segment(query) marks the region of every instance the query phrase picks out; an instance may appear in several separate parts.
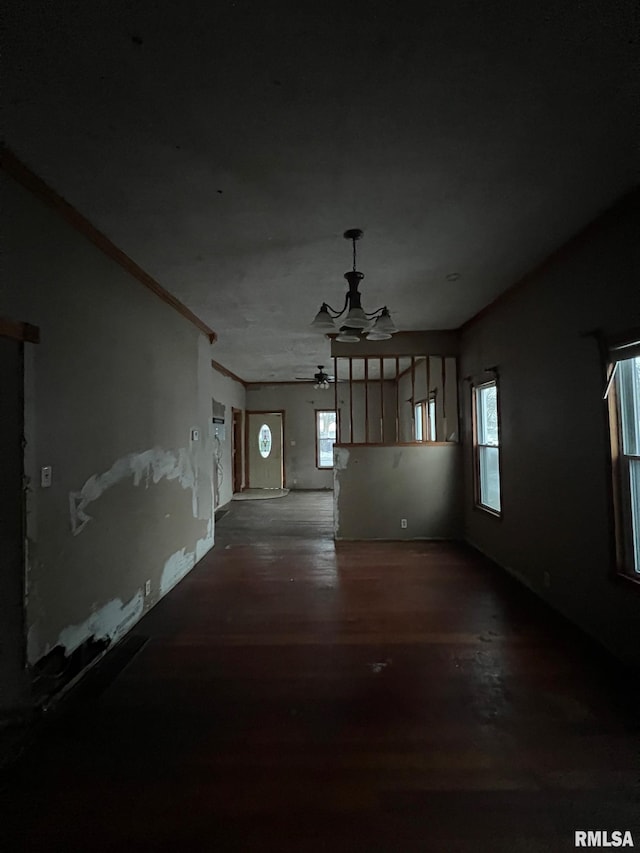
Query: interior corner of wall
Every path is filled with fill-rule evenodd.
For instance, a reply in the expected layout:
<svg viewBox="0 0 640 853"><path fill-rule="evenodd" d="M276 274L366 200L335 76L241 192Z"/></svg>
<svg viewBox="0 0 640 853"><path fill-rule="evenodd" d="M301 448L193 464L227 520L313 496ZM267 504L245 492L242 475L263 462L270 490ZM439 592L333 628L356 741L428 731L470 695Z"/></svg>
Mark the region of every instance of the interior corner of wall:
<svg viewBox="0 0 640 853"><path fill-rule="evenodd" d="M37 621L28 627L27 636L27 663L30 665L34 665L42 656L48 652L48 647L41 653L39 639L39 626Z"/></svg>

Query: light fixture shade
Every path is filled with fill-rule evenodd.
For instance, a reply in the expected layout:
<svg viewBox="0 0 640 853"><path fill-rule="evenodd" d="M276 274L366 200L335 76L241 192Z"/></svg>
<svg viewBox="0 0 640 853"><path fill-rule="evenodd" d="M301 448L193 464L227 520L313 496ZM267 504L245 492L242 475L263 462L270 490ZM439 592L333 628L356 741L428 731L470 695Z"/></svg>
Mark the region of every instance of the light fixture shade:
<svg viewBox="0 0 640 853"><path fill-rule="evenodd" d="M362 308L358 307L352 307L349 311L344 322L351 328L362 329L368 328L371 321L366 316Z"/></svg>
<svg viewBox="0 0 640 853"><path fill-rule="evenodd" d="M325 333L332 333L336 332L336 327L334 322L327 309L326 305L323 304L310 325L314 330Z"/></svg>
<svg viewBox="0 0 640 853"><path fill-rule="evenodd" d="M356 242L363 237L362 229L350 229L344 232L344 238L353 242L353 268L343 275L349 285L342 311L338 311L327 303L323 302L319 311L311 325L316 331L329 335L338 331L336 340L340 342L357 343L365 337L369 340L387 340L397 331L386 306L368 314L362 308L359 285L365 275L356 269Z"/></svg>
<svg viewBox="0 0 640 853"><path fill-rule="evenodd" d="M334 339L339 342L343 342L356 343L360 341L360 336L358 333L358 329L348 328L350 327L345 327L341 329L339 335Z"/></svg>
<svg viewBox="0 0 640 853"><path fill-rule="evenodd" d="M372 333L390 335L394 334L397 330L390 316L388 309L385 307L380 315L375 322L371 331Z"/></svg>

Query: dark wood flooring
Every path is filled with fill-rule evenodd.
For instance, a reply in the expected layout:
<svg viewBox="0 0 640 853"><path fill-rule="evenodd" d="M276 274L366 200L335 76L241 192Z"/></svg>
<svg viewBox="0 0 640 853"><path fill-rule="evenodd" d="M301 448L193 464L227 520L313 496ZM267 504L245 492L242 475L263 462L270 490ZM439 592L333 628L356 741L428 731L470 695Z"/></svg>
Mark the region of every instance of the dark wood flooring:
<svg viewBox="0 0 640 853"><path fill-rule="evenodd" d="M631 685L610 661L497 568L466 547L447 543L333 543L330 493L293 493L279 500L234 503L216 527L216 548L133 630L150 640L106 688L62 706L12 771L2 793L6 812L2 851L89 851L337 851L507 853L573 850L575 830L631 830L640 847L638 705L633 706Z"/></svg>

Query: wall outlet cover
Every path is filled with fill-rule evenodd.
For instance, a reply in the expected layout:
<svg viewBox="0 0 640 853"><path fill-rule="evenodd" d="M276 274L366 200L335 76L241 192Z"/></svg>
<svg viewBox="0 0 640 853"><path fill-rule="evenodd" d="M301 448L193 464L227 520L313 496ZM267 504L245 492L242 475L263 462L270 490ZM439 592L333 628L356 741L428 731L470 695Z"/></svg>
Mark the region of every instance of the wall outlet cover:
<svg viewBox="0 0 640 853"><path fill-rule="evenodd" d="M41 487L45 488L51 486L52 480L52 470L51 466L45 466L41 468Z"/></svg>
<svg viewBox="0 0 640 853"><path fill-rule="evenodd" d="M197 429L192 429L191 432L191 440L194 441L198 441L199 439L199 430Z"/></svg>
<svg viewBox="0 0 640 853"><path fill-rule="evenodd" d="M408 525L407 520L408 519L405 518L401 519L401 528L403 529L407 529Z"/></svg>

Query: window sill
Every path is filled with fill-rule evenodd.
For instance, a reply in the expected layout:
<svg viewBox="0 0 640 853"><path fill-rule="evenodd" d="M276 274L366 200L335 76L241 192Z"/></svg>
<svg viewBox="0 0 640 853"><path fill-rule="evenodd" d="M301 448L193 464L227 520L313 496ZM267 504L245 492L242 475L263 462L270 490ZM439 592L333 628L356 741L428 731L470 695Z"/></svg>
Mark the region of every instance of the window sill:
<svg viewBox="0 0 640 853"><path fill-rule="evenodd" d="M635 577L627 573L616 571L612 576L614 581L621 583L630 589L633 588L640 595L640 576Z"/></svg>
<svg viewBox="0 0 640 853"><path fill-rule="evenodd" d="M474 509L482 512L497 519L502 519L502 512L493 509L484 505L476 503L474 505Z"/></svg>

